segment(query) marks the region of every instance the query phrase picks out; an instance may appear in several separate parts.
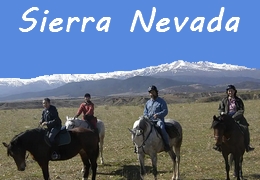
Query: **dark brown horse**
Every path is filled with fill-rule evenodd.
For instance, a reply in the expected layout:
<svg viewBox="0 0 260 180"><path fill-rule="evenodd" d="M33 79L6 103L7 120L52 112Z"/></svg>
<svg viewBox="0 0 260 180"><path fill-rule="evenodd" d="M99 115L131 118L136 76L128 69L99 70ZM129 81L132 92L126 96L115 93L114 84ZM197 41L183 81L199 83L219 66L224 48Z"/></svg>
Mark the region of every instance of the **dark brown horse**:
<svg viewBox="0 0 260 180"><path fill-rule="evenodd" d="M92 131L84 128L75 128L68 131L63 129L58 135L60 144L58 148L58 151L62 157L58 160L66 160L71 158L75 156L79 153L85 168L85 171L83 175L83 180L86 180L89 175L90 166L92 171L92 180L96 180L97 159L99 154L98 135ZM37 128L35 129L28 130L17 135L13 138L9 144L2 142L7 149L7 155L13 157L19 171L24 171L26 166L25 159L26 151L30 152L34 160L38 163L42 170L44 180L50 180L49 174L48 165L51 158L51 150L50 146L46 142L46 130L44 129Z"/></svg>
<svg viewBox="0 0 260 180"><path fill-rule="evenodd" d="M233 118L228 115L222 115L218 117L214 116L213 117L213 121L211 126L214 130L214 137L216 141L216 146L220 148L220 152L221 151L225 161L226 175L226 180L230 180L229 173L232 162L228 163L228 158L229 154L231 154L234 160L235 164L235 169L234 167L236 178L237 176L237 180L241 180L243 179L242 166L243 159L243 155L245 151L244 136L240 127L234 120Z"/></svg>

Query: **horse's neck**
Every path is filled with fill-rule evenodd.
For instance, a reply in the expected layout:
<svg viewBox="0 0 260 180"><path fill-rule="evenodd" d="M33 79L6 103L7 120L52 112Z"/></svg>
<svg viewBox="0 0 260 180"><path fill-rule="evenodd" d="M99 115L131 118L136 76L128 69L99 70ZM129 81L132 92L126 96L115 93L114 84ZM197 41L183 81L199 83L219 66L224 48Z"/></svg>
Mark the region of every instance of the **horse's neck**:
<svg viewBox="0 0 260 180"><path fill-rule="evenodd" d="M229 119L226 123L227 131L231 131L235 129L233 128L236 128L237 124L236 123L233 119Z"/></svg>
<svg viewBox="0 0 260 180"><path fill-rule="evenodd" d="M35 130L31 130L26 132L21 136L19 137L19 141L21 141L21 143L24 149L32 153L34 148L38 144L45 143L43 142L44 140L44 133L46 133L46 131L42 130L37 131L37 130L33 129Z"/></svg>
<svg viewBox="0 0 260 180"><path fill-rule="evenodd" d="M155 125L153 123L148 121L148 120L145 121L146 125L146 129L144 133L144 137L145 139L149 138L151 134L153 129L155 129L153 126Z"/></svg>

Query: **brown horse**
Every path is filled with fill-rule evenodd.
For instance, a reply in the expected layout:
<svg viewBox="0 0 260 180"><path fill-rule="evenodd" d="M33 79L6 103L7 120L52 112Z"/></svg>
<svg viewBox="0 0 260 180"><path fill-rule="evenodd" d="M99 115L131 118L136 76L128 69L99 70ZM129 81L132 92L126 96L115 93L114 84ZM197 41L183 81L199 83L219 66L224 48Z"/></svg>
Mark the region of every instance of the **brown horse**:
<svg viewBox="0 0 260 180"><path fill-rule="evenodd" d="M226 175L226 180L230 180L229 173L232 162L228 163L228 157L230 153L233 159L234 159L235 165L234 171L237 178L237 180L242 180L243 178L242 168L243 156L245 151L244 136L242 130L241 130L239 125L235 122L233 118L228 115L222 115L218 117L217 118L214 114L213 119L212 126L210 127L214 129L214 137L216 141L216 146L220 148L219 150L221 151L225 161Z"/></svg>
<svg viewBox="0 0 260 180"><path fill-rule="evenodd" d="M71 158L75 156L79 153L85 168L85 171L82 179L84 180L88 178L89 174L90 166L92 171L92 180L96 180L97 159L99 154L98 135L92 131L84 128L79 127L68 131L66 130L61 130L57 137L59 141L58 151L62 157L58 160L66 160ZM39 128L28 130L17 135L13 138L9 144L2 142L7 149L7 155L13 157L19 171L24 171L26 166L25 159L26 151L30 152L34 159L42 169L44 180L50 180L49 174L48 165L51 158L51 149L46 140L46 130Z"/></svg>

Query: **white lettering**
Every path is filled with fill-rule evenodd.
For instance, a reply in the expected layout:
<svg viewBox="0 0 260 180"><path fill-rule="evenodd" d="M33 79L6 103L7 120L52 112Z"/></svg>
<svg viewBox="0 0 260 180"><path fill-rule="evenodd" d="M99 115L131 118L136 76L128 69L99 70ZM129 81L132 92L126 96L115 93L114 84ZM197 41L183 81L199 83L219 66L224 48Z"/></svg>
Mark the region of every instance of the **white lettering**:
<svg viewBox="0 0 260 180"><path fill-rule="evenodd" d="M66 32L70 32L71 24L75 21L80 22L80 21L79 17L72 17L74 18L70 17L69 16L68 20Z"/></svg>
<svg viewBox="0 0 260 180"><path fill-rule="evenodd" d="M143 18L142 14L140 10L137 10L134 17L131 27L130 32L133 32L135 29L137 18L139 17L141 24L145 32L149 32L151 28L152 27L156 12L156 8L154 6L152 9L152 12L148 26L146 26L146 25Z"/></svg>
<svg viewBox="0 0 260 180"><path fill-rule="evenodd" d="M239 17L233 17L229 19L226 24L225 29L228 31L232 31L233 30L235 32L239 31L238 30L239 23L240 19ZM230 28L230 24L234 21L235 21L235 24L231 27Z"/></svg>
<svg viewBox="0 0 260 180"><path fill-rule="evenodd" d="M178 17L175 17L174 20L176 28L176 31L179 32L180 32L187 22L188 22L189 18L190 17L185 17L185 18L182 24L181 23L181 27L179 24Z"/></svg>
<svg viewBox="0 0 260 180"><path fill-rule="evenodd" d="M192 21L192 22L190 26L191 31L197 31L198 30L200 32L204 31L203 30L204 23L205 19L205 17L198 17L196 18ZM200 22L200 24L199 25L195 27L195 25L199 20Z"/></svg>
<svg viewBox="0 0 260 180"><path fill-rule="evenodd" d="M96 28L98 31L102 31L105 30L103 31L108 32L111 19L110 17L104 17L100 19L96 26ZM105 25L101 27L100 27L103 22L105 22L106 21Z"/></svg>
<svg viewBox="0 0 260 180"><path fill-rule="evenodd" d="M44 32L45 27L47 19L47 17L44 17L42 21L41 27L40 30L42 32ZM45 9L44 14L48 14L49 12L50 11L46 10Z"/></svg>
<svg viewBox="0 0 260 180"><path fill-rule="evenodd" d="M63 21L63 19L61 18L55 18L49 25L49 30L52 32L58 32L62 30L63 28L64 27L60 27L56 29L53 27L61 25Z"/></svg>
<svg viewBox="0 0 260 180"><path fill-rule="evenodd" d="M89 21L94 22L95 22L95 19L92 17L87 17L89 18L84 17L83 20L81 31L81 32L85 32L85 29L86 25Z"/></svg>
<svg viewBox="0 0 260 180"><path fill-rule="evenodd" d="M169 30L170 28L171 27L167 27L163 29L161 29L161 27L169 24L170 20L171 19L166 18L162 18L156 25L156 30L159 32L165 32Z"/></svg>
<svg viewBox="0 0 260 180"><path fill-rule="evenodd" d="M34 18L27 18L27 16L30 12L34 11L38 11L40 9L37 7L32 7L30 8L26 11L25 12L22 16L22 19L25 21L31 21L32 23L33 24L29 27L25 29L24 28L20 28L18 29L22 32L28 32L32 30L36 26L37 22L38 21Z"/></svg>
<svg viewBox="0 0 260 180"><path fill-rule="evenodd" d="M221 24L224 13L225 8L223 6L220 11L220 13L218 17L215 17L212 19L211 20L208 24L207 28L209 32L220 31L221 29ZM217 21L217 25L216 27L212 29L212 24L216 21Z"/></svg>

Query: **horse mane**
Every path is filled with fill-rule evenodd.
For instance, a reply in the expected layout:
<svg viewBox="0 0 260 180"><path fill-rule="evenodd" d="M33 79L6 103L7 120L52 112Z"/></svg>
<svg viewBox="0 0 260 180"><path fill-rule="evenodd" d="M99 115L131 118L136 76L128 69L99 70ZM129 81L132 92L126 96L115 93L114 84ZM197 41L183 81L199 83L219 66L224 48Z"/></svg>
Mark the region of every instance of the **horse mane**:
<svg viewBox="0 0 260 180"><path fill-rule="evenodd" d="M217 117L214 115L213 117L213 121L211 127L212 128L216 127L217 125L221 123L226 125L226 126L228 129L232 127L233 123L234 125L235 123L234 119L230 116L226 114L222 114L224 115L221 115Z"/></svg>
<svg viewBox="0 0 260 180"><path fill-rule="evenodd" d="M33 128L35 129L30 129L20 133L16 135L12 138L11 143L15 143L21 138L27 139L29 135L30 137L32 133L35 134L35 132L40 132L38 133L42 134L46 132L44 129L38 128Z"/></svg>
<svg viewBox="0 0 260 180"><path fill-rule="evenodd" d="M145 116L141 116L140 118L139 116L139 126L138 124L139 128L140 128L145 131L148 125L147 126L147 121L149 124L149 118Z"/></svg>

